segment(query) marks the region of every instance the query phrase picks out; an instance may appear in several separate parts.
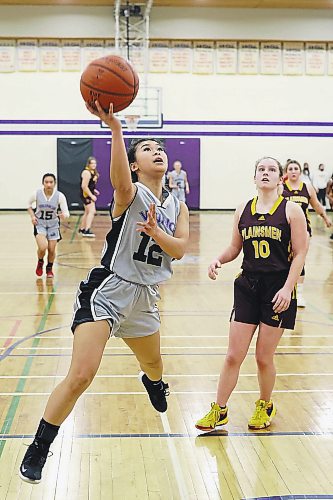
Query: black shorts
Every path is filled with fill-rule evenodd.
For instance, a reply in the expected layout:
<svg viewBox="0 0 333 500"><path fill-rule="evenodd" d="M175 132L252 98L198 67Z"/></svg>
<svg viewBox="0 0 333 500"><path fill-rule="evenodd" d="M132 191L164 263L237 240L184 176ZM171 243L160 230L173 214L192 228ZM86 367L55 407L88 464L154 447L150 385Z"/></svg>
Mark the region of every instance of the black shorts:
<svg viewBox="0 0 333 500"><path fill-rule="evenodd" d="M93 201L89 196L85 197L82 196L80 197L82 202L83 202L83 205L88 205L92 203Z"/></svg>
<svg viewBox="0 0 333 500"><path fill-rule="evenodd" d="M290 329L294 329L297 309L296 291L294 290L292 294L292 298L288 309L280 313L276 313L273 309L272 300L277 291L283 287L288 276L288 272L274 273L249 273L244 271L234 280L234 304L230 319L240 322L257 325L261 322L270 326Z"/></svg>

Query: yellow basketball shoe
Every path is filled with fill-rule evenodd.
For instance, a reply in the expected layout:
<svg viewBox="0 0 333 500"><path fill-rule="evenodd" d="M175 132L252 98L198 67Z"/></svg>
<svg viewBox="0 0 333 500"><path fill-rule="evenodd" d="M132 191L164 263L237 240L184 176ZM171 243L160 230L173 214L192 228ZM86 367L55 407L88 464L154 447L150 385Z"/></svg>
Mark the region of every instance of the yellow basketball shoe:
<svg viewBox="0 0 333 500"><path fill-rule="evenodd" d="M262 429L266 428L270 426L272 420L276 414L276 408L272 401L267 402L263 400L259 400L255 402L256 407L254 412L248 423L249 429Z"/></svg>
<svg viewBox="0 0 333 500"><path fill-rule="evenodd" d="M202 431L210 431L214 430L218 426L225 425L228 421L228 417L227 415L228 411L227 407L222 408L217 404L214 401L211 405L211 409L202 419L198 420L194 427Z"/></svg>

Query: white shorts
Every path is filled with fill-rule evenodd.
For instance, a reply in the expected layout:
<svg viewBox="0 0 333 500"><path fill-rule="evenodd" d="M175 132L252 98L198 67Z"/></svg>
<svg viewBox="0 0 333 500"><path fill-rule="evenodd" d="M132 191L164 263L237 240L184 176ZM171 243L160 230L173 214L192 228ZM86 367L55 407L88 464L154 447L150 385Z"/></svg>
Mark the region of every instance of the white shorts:
<svg viewBox="0 0 333 500"><path fill-rule="evenodd" d="M41 234L45 236L48 241L55 240L59 241L61 238L60 231L58 226L52 227L45 227L41 225L37 224L34 228L34 235L37 236L37 234Z"/></svg>
<svg viewBox="0 0 333 500"><path fill-rule="evenodd" d="M160 318L157 303L160 297L157 285L150 286L138 284L126 281L102 267L91 269L86 279L80 283L74 307L74 314L71 328L73 332L79 324L103 320L107 320L110 326L110 335L121 338L128 338L149 336L160 329Z"/></svg>

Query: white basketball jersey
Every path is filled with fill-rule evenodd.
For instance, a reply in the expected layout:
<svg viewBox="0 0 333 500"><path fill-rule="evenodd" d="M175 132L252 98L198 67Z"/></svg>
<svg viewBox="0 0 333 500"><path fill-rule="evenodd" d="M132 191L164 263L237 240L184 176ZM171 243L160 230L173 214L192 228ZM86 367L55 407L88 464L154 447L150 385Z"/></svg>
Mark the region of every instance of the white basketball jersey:
<svg viewBox="0 0 333 500"><path fill-rule="evenodd" d="M54 190L52 195L48 200L46 197L43 189L39 189L36 193L36 208L35 215L38 220L38 224L47 228L58 226L59 222L57 211L59 204L59 191Z"/></svg>
<svg viewBox="0 0 333 500"><path fill-rule="evenodd" d="M182 170L179 173L175 170L173 170L170 174L170 175L172 178L174 184L180 189L185 189L186 181L186 172Z"/></svg>
<svg viewBox="0 0 333 500"><path fill-rule="evenodd" d="M131 282L147 285L153 285L166 280L171 277L172 271L171 265L172 257L163 251L150 236L137 230L137 222L142 222L146 220L150 203L156 204L156 216L158 226L168 234L174 235L180 208L179 201L167 191L163 190L163 195L166 196L162 203L145 185L136 182L137 192L131 204L121 216L112 222L112 230L107 234L102 256L101 264L122 278Z"/></svg>

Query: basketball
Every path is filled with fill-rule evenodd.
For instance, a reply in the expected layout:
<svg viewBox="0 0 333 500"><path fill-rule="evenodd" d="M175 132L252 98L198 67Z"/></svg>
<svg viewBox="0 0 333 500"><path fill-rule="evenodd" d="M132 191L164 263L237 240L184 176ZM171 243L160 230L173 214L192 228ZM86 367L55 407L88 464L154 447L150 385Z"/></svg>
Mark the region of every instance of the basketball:
<svg viewBox="0 0 333 500"><path fill-rule="evenodd" d="M99 58L91 62L82 73L80 81L80 91L85 102L95 109L95 101L98 100L102 108L107 112L112 101L113 104L113 111L118 112L128 107L136 97L139 87L139 79L136 72L128 61L121 57L116 55L111 55Z"/></svg>

